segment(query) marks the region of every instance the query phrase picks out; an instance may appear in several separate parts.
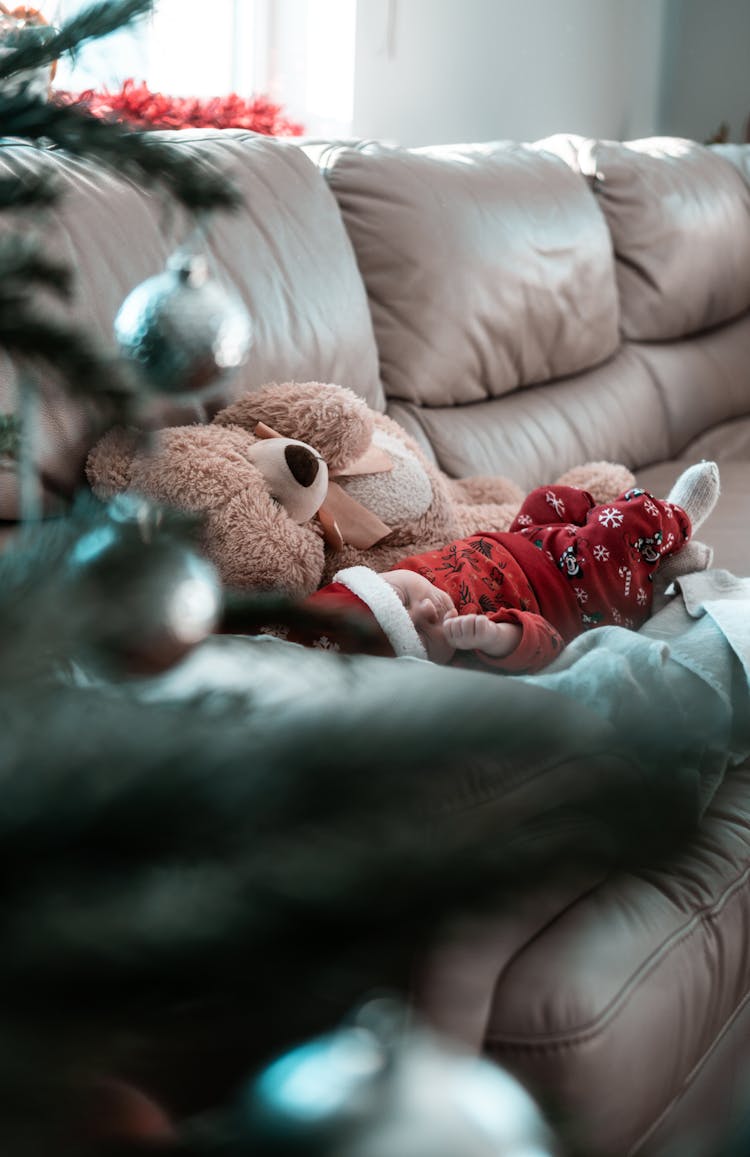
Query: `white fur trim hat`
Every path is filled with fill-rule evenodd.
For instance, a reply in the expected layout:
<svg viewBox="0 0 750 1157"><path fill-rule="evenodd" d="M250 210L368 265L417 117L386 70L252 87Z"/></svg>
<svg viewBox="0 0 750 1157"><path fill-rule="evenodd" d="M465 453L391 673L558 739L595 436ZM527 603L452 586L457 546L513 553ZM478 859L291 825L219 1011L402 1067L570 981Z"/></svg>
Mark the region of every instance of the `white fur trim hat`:
<svg viewBox="0 0 750 1157"><path fill-rule="evenodd" d="M369 612L376 622L396 656L408 656L427 659L427 653L407 610L394 589L379 574L368 567L360 565L341 570L334 575L333 581L306 600L308 606L336 605L337 609L363 613Z"/></svg>

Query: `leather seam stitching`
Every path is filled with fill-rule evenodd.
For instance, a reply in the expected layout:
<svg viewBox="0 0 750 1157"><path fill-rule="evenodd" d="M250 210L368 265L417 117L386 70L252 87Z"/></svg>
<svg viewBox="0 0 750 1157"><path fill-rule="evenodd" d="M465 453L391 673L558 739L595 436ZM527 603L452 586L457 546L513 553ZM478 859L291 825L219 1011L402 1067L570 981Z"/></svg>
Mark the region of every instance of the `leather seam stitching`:
<svg viewBox="0 0 750 1157"><path fill-rule="evenodd" d="M628 1152L628 1157L632 1154L636 1154L639 1148L656 1130L682 1096L692 1085L709 1059L714 1054L724 1038L746 1008L750 1000L750 990L748 990L730 1017L722 1026L717 1034L693 1066L682 1082L679 1089L675 1092L658 1115L633 1144Z"/></svg>
<svg viewBox="0 0 750 1157"><path fill-rule="evenodd" d="M700 930L739 895L741 886L750 878L750 868L747 868L725 891L715 904L694 914L687 926L673 935L669 944L662 946L631 978L592 1023L571 1033L560 1034L553 1036L524 1039L510 1036L488 1035L485 1042L492 1047L501 1047L517 1052L561 1051L592 1040L602 1033L627 1005L629 997L642 986L644 980L651 976L672 953Z"/></svg>

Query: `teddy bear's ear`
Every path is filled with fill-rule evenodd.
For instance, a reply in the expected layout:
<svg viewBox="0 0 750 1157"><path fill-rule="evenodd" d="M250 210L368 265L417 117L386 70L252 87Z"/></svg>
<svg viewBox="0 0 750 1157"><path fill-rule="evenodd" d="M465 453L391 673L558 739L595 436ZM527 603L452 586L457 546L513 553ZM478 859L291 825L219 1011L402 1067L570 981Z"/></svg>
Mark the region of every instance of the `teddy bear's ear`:
<svg viewBox="0 0 750 1157"><path fill-rule="evenodd" d="M258 423L262 422L282 436L305 442L314 447L327 463L330 470L336 472L359 459L371 443L374 426L374 415L364 401L348 388L332 384L314 382L290 383L266 385L256 392L249 393L217 414L212 421L216 424L238 426L253 434Z"/></svg>
<svg viewBox="0 0 750 1157"><path fill-rule="evenodd" d="M132 467L139 440L138 430L115 427L102 437L90 452L86 464L86 474L93 491L99 498L107 499L128 489L131 483Z"/></svg>

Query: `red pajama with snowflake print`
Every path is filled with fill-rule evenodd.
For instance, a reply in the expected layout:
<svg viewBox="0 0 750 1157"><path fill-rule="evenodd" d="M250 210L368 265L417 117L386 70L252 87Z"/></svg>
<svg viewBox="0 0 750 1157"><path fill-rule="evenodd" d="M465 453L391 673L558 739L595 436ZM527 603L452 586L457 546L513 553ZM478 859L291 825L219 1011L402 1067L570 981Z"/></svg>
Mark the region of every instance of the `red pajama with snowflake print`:
<svg viewBox="0 0 750 1157"><path fill-rule="evenodd" d="M475 653L474 660L509 672L529 674L546 666L569 640L592 627L615 624L637 629L649 616L653 599L653 578L661 558L679 551L691 535L690 519L680 507L655 498L639 488L630 489L610 504L597 505L587 492L569 486L540 487L528 495L508 532L476 534L438 550L407 558L397 568L415 570L448 594L460 614L479 613L497 622L516 622L522 627L522 638L512 654L501 660ZM457 652L453 663L466 666L466 653Z"/></svg>

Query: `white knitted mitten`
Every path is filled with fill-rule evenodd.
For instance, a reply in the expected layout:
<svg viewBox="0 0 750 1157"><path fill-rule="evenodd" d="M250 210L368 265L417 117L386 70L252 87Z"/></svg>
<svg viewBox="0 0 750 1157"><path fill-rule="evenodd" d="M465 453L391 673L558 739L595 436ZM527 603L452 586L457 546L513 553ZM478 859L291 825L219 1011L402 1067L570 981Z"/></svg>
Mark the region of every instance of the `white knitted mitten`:
<svg viewBox="0 0 750 1157"><path fill-rule="evenodd" d="M681 507L689 517L694 531L704 522L715 506L720 493L719 469L716 463L711 461L703 461L686 469L677 479L665 500Z"/></svg>

